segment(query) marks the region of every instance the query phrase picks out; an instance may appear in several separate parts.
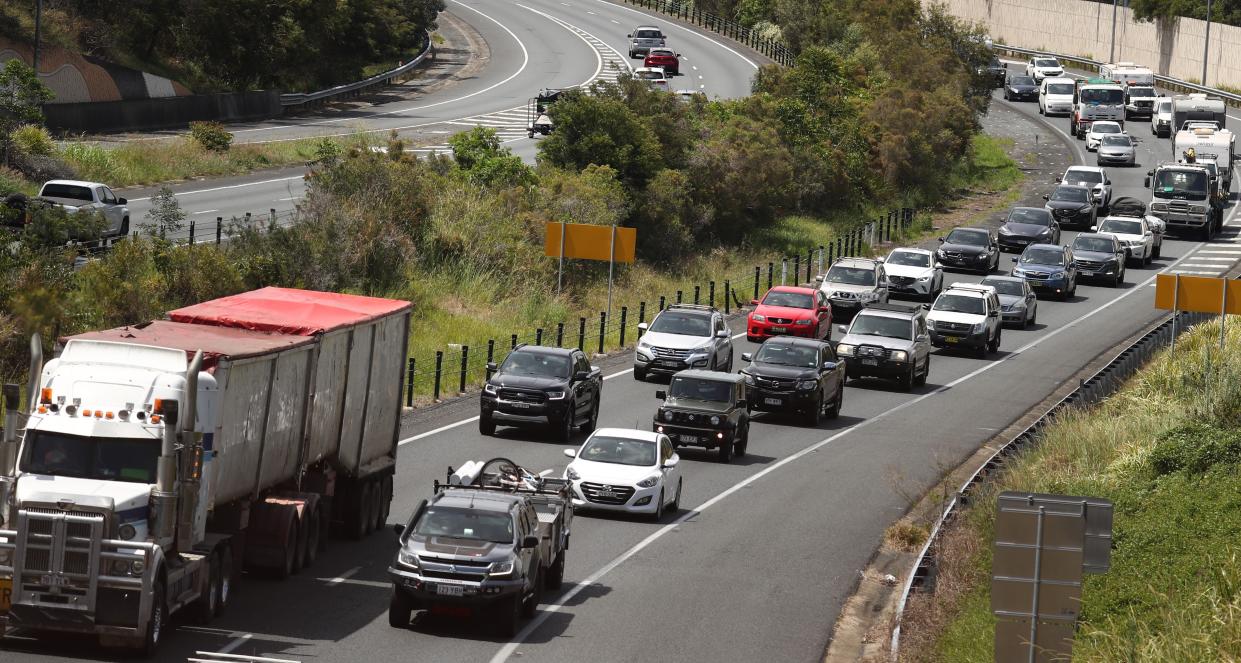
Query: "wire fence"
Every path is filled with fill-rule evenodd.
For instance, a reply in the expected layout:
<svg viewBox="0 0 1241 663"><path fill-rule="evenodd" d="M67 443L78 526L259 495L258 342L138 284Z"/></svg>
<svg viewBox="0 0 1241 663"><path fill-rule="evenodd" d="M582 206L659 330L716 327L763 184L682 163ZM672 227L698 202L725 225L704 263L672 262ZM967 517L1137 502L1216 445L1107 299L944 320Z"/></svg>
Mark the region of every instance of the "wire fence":
<svg viewBox="0 0 1241 663"><path fill-rule="evenodd" d="M744 26L733 20L721 17L713 13L701 11L689 2L678 0L618 0L689 22L740 42L784 66L792 66L795 60L795 55L786 45L776 40L762 36L758 31Z"/></svg>

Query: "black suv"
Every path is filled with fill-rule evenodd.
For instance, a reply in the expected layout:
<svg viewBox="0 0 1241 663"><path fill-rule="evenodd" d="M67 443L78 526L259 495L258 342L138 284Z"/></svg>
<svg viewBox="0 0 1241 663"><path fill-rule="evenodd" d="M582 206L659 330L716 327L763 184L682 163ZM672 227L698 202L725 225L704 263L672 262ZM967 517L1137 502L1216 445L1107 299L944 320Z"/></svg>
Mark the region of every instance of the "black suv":
<svg viewBox="0 0 1241 663"><path fill-rule="evenodd" d="M873 306L854 319L836 347L836 352L846 363L848 376L854 378L869 376L897 380L903 390L924 385L929 375L931 356L931 343L927 327L925 306L904 306L888 304Z"/></svg>
<svg viewBox="0 0 1241 663"><path fill-rule="evenodd" d="M601 370L591 365L582 350L524 345L515 347L498 368L493 362L486 365L491 376L482 390L479 429L483 435L493 435L497 425L552 427L561 442L569 441L575 427L580 426L583 433L594 431L598 418L602 388Z"/></svg>
<svg viewBox="0 0 1241 663"><path fill-rule="evenodd" d="M755 354L743 353L742 358L751 364L740 371L745 380L749 404L753 410L780 412L798 412L805 416L807 425L817 426L821 417L836 418L839 414L843 403L844 385L846 380L845 365L838 361L831 345L820 340L784 337L770 339L763 343Z"/></svg>
<svg viewBox="0 0 1241 663"><path fill-rule="evenodd" d="M1042 197L1047 201L1045 209L1050 212L1058 223L1065 226L1070 225L1082 228L1088 228L1096 224L1098 209L1091 189L1081 186L1061 184L1057 186L1051 194L1046 194ZM1037 241L1046 241L1043 237ZM1056 240L1048 243L1060 243Z"/></svg>
<svg viewBox="0 0 1241 663"><path fill-rule="evenodd" d="M667 391L659 390L655 396L665 402L656 412L653 422L654 431L668 435L675 447L692 446L718 450L720 462L731 462L734 455L744 456L747 448L749 429L749 415L744 377L738 374L701 370L686 370L673 375Z"/></svg>

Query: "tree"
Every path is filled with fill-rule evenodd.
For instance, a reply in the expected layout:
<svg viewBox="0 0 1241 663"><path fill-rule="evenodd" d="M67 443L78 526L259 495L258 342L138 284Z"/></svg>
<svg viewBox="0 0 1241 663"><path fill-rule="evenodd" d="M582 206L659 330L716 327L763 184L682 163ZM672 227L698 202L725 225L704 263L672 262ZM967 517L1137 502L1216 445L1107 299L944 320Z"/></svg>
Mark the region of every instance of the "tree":
<svg viewBox="0 0 1241 663"><path fill-rule="evenodd" d="M153 237L165 238L167 232L175 232L181 230L187 214L181 207L172 190L164 185L151 200L151 206L145 216L147 222L143 224L143 228Z"/></svg>
<svg viewBox="0 0 1241 663"><path fill-rule="evenodd" d="M619 99L585 94L577 90L565 94L548 109L556 130L539 145L539 159L551 165L572 170L581 170L592 164L608 166L617 172L622 182L638 189L656 172L664 167L660 145L647 119L638 115Z"/></svg>
<svg viewBox="0 0 1241 663"><path fill-rule="evenodd" d="M3 148L4 163L8 165L14 131L24 124L41 124L43 120L42 106L55 96L37 77L33 69L19 59L14 58L7 61L0 70L0 142Z"/></svg>
<svg viewBox="0 0 1241 663"><path fill-rule="evenodd" d="M478 126L468 131L456 134L448 140L459 171L471 181L484 186L504 187L531 184L535 179L533 171L507 148L502 146L494 128Z"/></svg>

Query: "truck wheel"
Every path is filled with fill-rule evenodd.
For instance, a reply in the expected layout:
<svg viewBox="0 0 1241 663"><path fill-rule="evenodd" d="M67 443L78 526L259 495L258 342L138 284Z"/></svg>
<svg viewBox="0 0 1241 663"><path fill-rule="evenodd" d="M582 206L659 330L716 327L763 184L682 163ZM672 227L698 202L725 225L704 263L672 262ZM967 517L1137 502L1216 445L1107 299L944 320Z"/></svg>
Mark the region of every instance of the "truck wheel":
<svg viewBox="0 0 1241 663"><path fill-rule="evenodd" d="M844 380L842 379L838 387L833 404L827 411L827 417L830 419L834 419L838 417L842 409L844 393Z"/></svg>
<svg viewBox="0 0 1241 663"><path fill-rule="evenodd" d="M1153 252L1152 257L1156 259L1160 258L1161 252L1161 244L1155 246Z"/></svg>
<svg viewBox="0 0 1241 663"><path fill-rule="evenodd" d="M380 515L376 525L377 529L382 529L386 527L390 513L391 503L393 495L393 486L394 482L393 477L390 475L384 477L380 483L380 502L379 509Z"/></svg>
<svg viewBox="0 0 1241 663"><path fill-rule="evenodd" d="M306 531L305 542L305 548L303 552L303 563L304 567L309 567L317 559L322 535L321 526L321 518L319 512L320 506L316 505L313 511L309 511L303 519L303 527Z"/></svg>
<svg viewBox="0 0 1241 663"><path fill-rule="evenodd" d="M580 431L585 434L592 433L597 427L600 406L600 402L599 398L596 398L593 403L590 416L586 423L580 428Z"/></svg>
<svg viewBox="0 0 1241 663"><path fill-rule="evenodd" d="M152 590L152 606L150 618L147 625L146 631L139 645L140 654L144 657L152 657L160 646L168 618L165 586L163 579L157 577Z"/></svg>
<svg viewBox="0 0 1241 663"><path fill-rule="evenodd" d="M821 390L805 417L805 424L811 427L817 427L820 421L824 405Z"/></svg>
<svg viewBox="0 0 1241 663"><path fill-rule="evenodd" d="M510 600L501 602L496 606L498 614L495 623L498 634L507 638L511 638L517 634L520 624L520 614L522 607L522 597L519 593Z"/></svg>
<svg viewBox="0 0 1241 663"><path fill-rule="evenodd" d="M641 369L634 367L633 373L635 380L642 382L646 381L647 376L647 372L645 369Z"/></svg>
<svg viewBox="0 0 1241 663"><path fill-rule="evenodd" d="M406 628L409 626L413 610L412 602L406 594L394 586L391 594L388 614L390 626L394 628Z"/></svg>
<svg viewBox="0 0 1241 663"><path fill-rule="evenodd" d="M566 551L562 549L555 562L548 570L545 581L545 586L549 589L558 589L562 586L564 573Z"/></svg>
<svg viewBox="0 0 1241 663"><path fill-rule="evenodd" d="M560 429L557 434L560 442L565 443L571 441L574 430L574 414L575 404L571 402L568 405L567 410L560 425Z"/></svg>
<svg viewBox="0 0 1241 663"><path fill-rule="evenodd" d="M279 566L274 569L277 579L283 579L295 573L298 569L296 562L299 543L299 529L297 521L295 517L290 524L286 539L282 545L283 557L283 561Z"/></svg>
<svg viewBox="0 0 1241 663"><path fill-rule="evenodd" d="M919 387L925 385L929 376L930 356L929 353L924 364L923 370L915 379L914 385Z"/></svg>
<svg viewBox="0 0 1241 663"><path fill-rule="evenodd" d="M730 463L733 457L733 449L734 443L730 441L721 444L718 448L718 457L720 462L725 463Z"/></svg>
<svg viewBox="0 0 1241 663"><path fill-rule="evenodd" d="M1001 328L997 326L996 333L994 339L989 343L988 348L988 353L995 353L998 351L1001 341ZM1075 291L1075 285L1074 288Z"/></svg>
<svg viewBox="0 0 1241 663"><path fill-rule="evenodd" d="M307 550L309 543L308 539L310 532L310 528L307 523L307 513L303 511L303 515L299 518L296 514L294 516L297 527L297 536L295 540L295 544L292 570L293 574L299 573L306 565Z"/></svg>
<svg viewBox="0 0 1241 663"><path fill-rule="evenodd" d="M485 436L495 436L496 424L487 414L481 414L479 420L479 433Z"/></svg>
<svg viewBox="0 0 1241 663"><path fill-rule="evenodd" d="M220 568L218 580L219 581L215 616L222 616L227 608L231 599L233 572L233 552L229 545L222 545L219 549Z"/></svg>
<svg viewBox="0 0 1241 663"><path fill-rule="evenodd" d="M195 624L202 625L209 623L218 611L218 607L221 565L218 552L212 552L209 558L206 583L205 589L193 605L191 611L191 619Z"/></svg>
<svg viewBox="0 0 1241 663"><path fill-rule="evenodd" d="M544 582L543 579L543 571L540 570L536 576L532 585L530 594L526 602L522 604L521 616L525 618L530 618L534 616L541 601Z"/></svg>

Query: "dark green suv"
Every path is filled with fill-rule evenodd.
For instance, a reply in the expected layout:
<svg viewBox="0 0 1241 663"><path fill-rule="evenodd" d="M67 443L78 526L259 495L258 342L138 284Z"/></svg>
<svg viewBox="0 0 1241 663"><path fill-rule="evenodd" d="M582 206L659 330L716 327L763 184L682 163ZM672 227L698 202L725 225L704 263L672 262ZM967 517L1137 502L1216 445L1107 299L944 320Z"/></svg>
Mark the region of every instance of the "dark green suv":
<svg viewBox="0 0 1241 663"><path fill-rule="evenodd" d="M672 377L667 391L662 390L655 392L658 399L665 401L654 416L653 431L668 435L675 447L692 446L718 450L720 462L731 462L734 455L745 456L749 431L749 416L744 377L738 374L701 370L685 370L677 373Z"/></svg>

